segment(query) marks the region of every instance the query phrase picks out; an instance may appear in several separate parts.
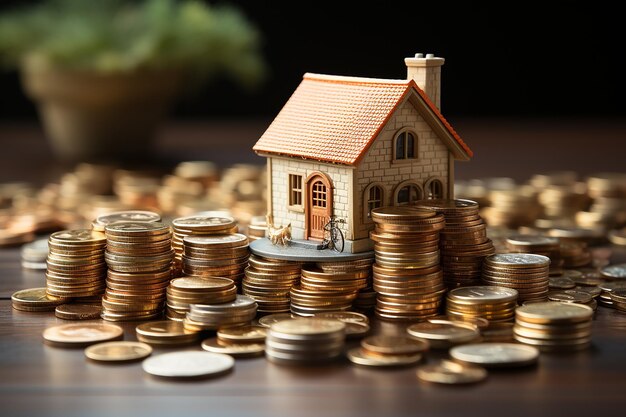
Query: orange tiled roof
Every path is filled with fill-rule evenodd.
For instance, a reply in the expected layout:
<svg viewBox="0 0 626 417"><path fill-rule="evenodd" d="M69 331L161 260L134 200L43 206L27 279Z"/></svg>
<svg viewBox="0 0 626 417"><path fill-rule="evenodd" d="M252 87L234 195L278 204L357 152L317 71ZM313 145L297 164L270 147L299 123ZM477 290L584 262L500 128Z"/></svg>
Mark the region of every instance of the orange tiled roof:
<svg viewBox="0 0 626 417"><path fill-rule="evenodd" d="M331 76L307 73L298 87L275 119L253 148L255 152L277 154L349 165L355 165L371 144L397 107L409 92L414 89L461 147L471 157L472 152L421 89L411 80L389 80L349 77Z"/></svg>

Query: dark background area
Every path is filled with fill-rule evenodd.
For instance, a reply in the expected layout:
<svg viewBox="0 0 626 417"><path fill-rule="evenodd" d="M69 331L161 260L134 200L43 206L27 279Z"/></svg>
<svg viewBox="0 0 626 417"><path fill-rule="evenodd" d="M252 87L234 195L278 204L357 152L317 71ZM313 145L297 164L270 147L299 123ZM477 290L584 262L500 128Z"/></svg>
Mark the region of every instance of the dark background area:
<svg viewBox="0 0 626 417"><path fill-rule="evenodd" d="M447 58L443 68L442 101L445 114L452 117L526 116L531 117L621 117L626 115L624 75L626 71L624 24L620 13L599 2L547 2L543 3L499 2L494 5L471 2L397 1L374 1L372 7L360 2L247 0L243 1L212 1L213 4L227 3L237 5L257 26L264 36L264 53L270 68L270 74L264 85L254 91L244 91L226 79L218 79L181 100L174 113L176 119L197 119L255 117L266 118L276 114L307 71L333 74L390 78L405 78L404 58L417 52L432 53ZM35 120L35 108L22 93L16 72L1 71L0 76L0 121ZM1 0L0 12L16 5L35 2Z"/></svg>

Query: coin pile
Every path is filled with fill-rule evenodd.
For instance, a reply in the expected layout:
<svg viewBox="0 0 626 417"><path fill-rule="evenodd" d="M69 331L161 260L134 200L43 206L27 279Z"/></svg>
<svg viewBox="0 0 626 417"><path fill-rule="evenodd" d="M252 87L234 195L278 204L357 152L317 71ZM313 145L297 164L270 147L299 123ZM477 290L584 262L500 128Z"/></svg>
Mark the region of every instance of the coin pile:
<svg viewBox="0 0 626 417"><path fill-rule="evenodd" d="M571 184L565 185L550 185L542 188L538 195L538 201L543 207L543 213L548 218L574 218L577 212L585 209L589 202L589 198L587 194L586 184L578 182L572 182Z"/></svg>
<svg viewBox="0 0 626 417"><path fill-rule="evenodd" d="M174 264L175 273L179 276L183 268L183 253L184 244L183 239L187 236L207 236L231 234L237 232L237 226L235 220L231 217L225 216L220 213L215 215L197 215L178 218L172 221L173 232L172 245L176 253Z"/></svg>
<svg viewBox="0 0 626 417"><path fill-rule="evenodd" d="M172 280L167 288L167 302L166 315L169 320L182 321L190 310L190 304L217 304L230 302L236 299L237 288L233 280L227 278L205 277L181 277Z"/></svg>
<svg viewBox="0 0 626 417"><path fill-rule="evenodd" d="M622 288L612 290L610 293L610 295L613 307L619 312L626 313L626 289Z"/></svg>
<svg viewBox="0 0 626 417"><path fill-rule="evenodd" d="M105 232L105 226L118 222L147 222L149 223L161 221L161 216L155 212L138 210L128 210L126 211L122 211L105 214L97 217L92 223L92 228L94 231Z"/></svg>
<svg viewBox="0 0 626 417"><path fill-rule="evenodd" d="M427 340L432 348L439 349L445 349L458 344L473 342L480 338L480 333L478 328L474 324L446 320L430 319L428 322L413 324L406 329L409 335L416 338Z"/></svg>
<svg viewBox="0 0 626 417"><path fill-rule="evenodd" d="M183 238L183 253L182 260L183 264L182 271L186 276L211 277L223 277L231 279L239 286L244 275L244 271L248 263L249 251L248 238L242 234L230 234L203 236L190 235Z"/></svg>
<svg viewBox="0 0 626 417"><path fill-rule="evenodd" d="M606 282L599 285L599 289L602 290L598 300L599 304L604 305L602 306L613 308L614 306L611 296L611 294L614 290L621 289L626 289L626 282L615 281L617 282Z"/></svg>
<svg viewBox="0 0 626 417"><path fill-rule="evenodd" d="M250 241L258 240L265 237L267 233L268 228L266 218L262 216L253 216L247 228L247 235Z"/></svg>
<svg viewBox="0 0 626 417"><path fill-rule="evenodd" d="M356 299L353 302L352 309L364 312L372 312L376 305L376 293L373 289L372 265L374 261L373 257L355 260L339 262L325 262L317 263L317 267L323 271L329 273L347 273L351 272L358 273L367 273L366 282L366 286L359 289Z"/></svg>
<svg viewBox="0 0 626 417"><path fill-rule="evenodd" d="M593 315L593 310L588 306L572 303L544 302L542 303L535 303L519 307L516 311L516 319L514 329L514 337L518 342L534 346L543 351L569 351L587 349L591 344L591 322Z"/></svg>
<svg viewBox="0 0 626 417"><path fill-rule="evenodd" d="M487 238L486 225L479 213L479 207L476 202L469 200L450 200L437 199L433 200L425 200L418 202L418 206L434 210L439 214L443 214L445 218L445 226L440 235L440 248L445 284L449 289L461 286L468 286L480 284L480 280L484 258L495 253L495 249L491 240Z"/></svg>
<svg viewBox="0 0 626 417"><path fill-rule="evenodd" d="M265 258L255 255L251 255L249 259L249 265L245 270L245 275L242 282L242 293L250 297L256 301L258 305L258 312L264 314L281 313L290 311L290 299L289 297L292 287L298 283L301 275L301 264L296 262Z"/></svg>
<svg viewBox="0 0 626 417"><path fill-rule="evenodd" d="M343 311L350 310L359 290L367 287L367 280L370 275L369 268L363 270L347 271L340 268L323 271L319 269L310 267L302 267L300 286L291 289L291 313L301 316L311 316L316 313L328 311Z"/></svg>
<svg viewBox="0 0 626 417"><path fill-rule="evenodd" d="M374 241L375 261L373 268L373 288L378 293L375 314L380 318L386 320L409 320L424 319L437 314L445 291L439 257L439 232L444 226L444 216L423 208L402 206L404 207L387 207L374 209L371 213L373 221L376 223L375 230L370 233L370 238Z"/></svg>
<svg viewBox="0 0 626 417"><path fill-rule="evenodd" d="M417 376L420 380L431 383L450 384L464 384L477 383L483 380L487 377L487 372L485 368L477 366L463 364L453 361L444 359L437 362L420 367L417 372Z"/></svg>
<svg viewBox="0 0 626 417"><path fill-rule="evenodd" d="M577 220L588 220L580 223L581 227L593 228L599 226L606 228L610 228L622 225L626 222L626 175L622 173L612 173L593 175L587 179L588 195L594 200L588 212L584 212L578 213ZM584 219L578 219L582 215Z"/></svg>
<svg viewBox="0 0 626 417"><path fill-rule="evenodd" d="M550 258L550 264L549 275L554 276L561 275L563 264L561 257L561 248L559 238L541 236L527 235L518 235L507 238L506 245L509 253L526 253L542 255Z"/></svg>
<svg viewBox="0 0 626 417"><path fill-rule="evenodd" d="M626 263L624 264L617 264L611 265L604 267L601 271L601 275L604 279L611 280L616 280L618 281L622 280L626 280Z"/></svg>
<svg viewBox="0 0 626 417"><path fill-rule="evenodd" d="M154 345L162 345L169 346L190 344L196 342L199 336L198 332L186 329L181 322L169 320L158 321L143 323L136 327L136 335L138 341Z"/></svg>
<svg viewBox="0 0 626 417"><path fill-rule="evenodd" d="M379 367L402 366L411 365L421 361L424 353L431 347L427 341L405 336L387 336L379 335L368 337L362 340L360 347L353 348L347 354L348 359L353 363L357 365Z"/></svg>
<svg viewBox="0 0 626 417"><path fill-rule="evenodd" d="M592 295L588 292L575 289L570 289L572 290L567 290L552 292L548 295L548 300L554 302L573 303L587 305L595 311L597 308L597 303L594 299Z"/></svg>
<svg viewBox="0 0 626 417"><path fill-rule="evenodd" d="M210 338L203 341L201 346L205 350L210 352L227 354L236 357L248 357L259 356L263 354L265 349L265 341L267 330L265 327L257 326L240 326L238 327L232 327L219 330L216 337Z"/></svg>
<svg viewBox="0 0 626 417"><path fill-rule="evenodd" d="M562 242L560 245L560 253L563 263L563 268L577 268L584 267L590 264L593 258L591 252L588 248L586 243L582 242Z"/></svg>
<svg viewBox="0 0 626 417"><path fill-rule="evenodd" d="M47 260L46 283L47 293L53 296L66 298L87 297L102 294L106 286L105 281L107 266L105 262L105 254L106 238L104 234L86 229L78 229L56 232L51 235L48 242L49 250Z"/></svg>
<svg viewBox="0 0 626 417"><path fill-rule="evenodd" d="M190 304L190 310L183 321L185 329L195 331L212 330L249 324L256 316L257 308L257 304L252 298L242 295L237 295L235 300L231 302L216 304Z"/></svg>
<svg viewBox="0 0 626 417"><path fill-rule="evenodd" d="M105 257L108 266L107 287L102 303L103 309L102 318L111 321L144 320L157 317L161 315L166 297L166 291L171 275L171 265L174 254L171 248L171 232L170 227L159 222L117 222L105 226L107 245Z"/></svg>
<svg viewBox="0 0 626 417"><path fill-rule="evenodd" d="M483 268L483 282L488 285L512 288L518 291L519 295L518 300L519 303L546 301L549 288L549 270L550 260L547 256L532 254L512 254L497 254L489 256L485 260Z"/></svg>
<svg viewBox="0 0 626 417"><path fill-rule="evenodd" d="M541 210L537 200L536 191L531 187L516 187L518 188L507 190L492 190L489 194L490 206L483 209L482 214L490 227L506 227L514 229L520 226L531 225L539 215Z"/></svg>
<svg viewBox="0 0 626 417"><path fill-rule="evenodd" d="M21 262L22 268L28 269L41 270L47 269L47 265L46 261L49 249L48 246L48 239L44 238L23 245L21 249Z"/></svg>
<svg viewBox="0 0 626 417"><path fill-rule="evenodd" d="M477 317L486 319L490 322L506 322L514 319L517 302L518 293L515 289L495 286L473 286L458 288L450 291L447 296L446 309L446 313L449 317L457 319L471 319Z"/></svg>
<svg viewBox="0 0 626 417"><path fill-rule="evenodd" d="M337 320L314 318L299 318L290 320L285 320L272 324L267 333L266 342L266 358L271 362L278 364L314 364L326 362L335 359L342 353L345 342L345 324Z"/></svg>

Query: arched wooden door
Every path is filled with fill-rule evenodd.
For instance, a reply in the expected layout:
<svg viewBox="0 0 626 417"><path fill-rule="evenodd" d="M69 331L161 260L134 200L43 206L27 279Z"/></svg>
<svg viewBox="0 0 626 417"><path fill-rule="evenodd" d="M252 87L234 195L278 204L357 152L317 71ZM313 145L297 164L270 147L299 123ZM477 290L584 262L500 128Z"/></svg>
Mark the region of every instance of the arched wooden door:
<svg viewBox="0 0 626 417"><path fill-rule="evenodd" d="M317 239L322 240L324 237L324 226L328 221L332 213L333 207L332 203L333 191L330 180L323 173L313 173L307 179L307 200L305 208L306 230L305 238L310 239Z"/></svg>

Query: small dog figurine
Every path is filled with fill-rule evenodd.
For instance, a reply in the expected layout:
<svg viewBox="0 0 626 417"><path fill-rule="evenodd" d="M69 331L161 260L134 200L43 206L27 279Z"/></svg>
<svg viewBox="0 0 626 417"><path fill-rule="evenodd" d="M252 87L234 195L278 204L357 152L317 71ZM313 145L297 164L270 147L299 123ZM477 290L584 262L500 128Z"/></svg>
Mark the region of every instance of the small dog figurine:
<svg viewBox="0 0 626 417"><path fill-rule="evenodd" d="M270 241L273 245L277 245L284 246L288 245L292 238L291 233L291 222L286 226L282 226L282 225L278 227L274 226L272 217L268 215L266 218L268 227L268 236Z"/></svg>

